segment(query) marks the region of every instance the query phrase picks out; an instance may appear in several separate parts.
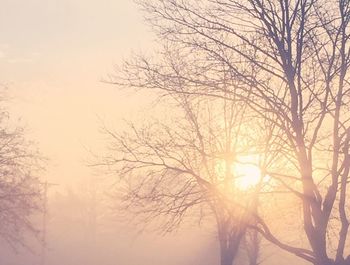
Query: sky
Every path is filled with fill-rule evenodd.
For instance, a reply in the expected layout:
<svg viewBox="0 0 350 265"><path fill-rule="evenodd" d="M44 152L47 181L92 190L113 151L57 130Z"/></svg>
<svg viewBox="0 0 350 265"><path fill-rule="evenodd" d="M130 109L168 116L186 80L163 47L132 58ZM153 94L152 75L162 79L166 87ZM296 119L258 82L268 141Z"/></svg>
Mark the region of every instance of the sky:
<svg viewBox="0 0 350 265"><path fill-rule="evenodd" d="M154 43L154 36L144 22L142 14L131 0L0 0L0 85L7 89L9 100L8 106L13 119L26 127L28 138L36 143L42 154L48 158L46 171L42 173L42 178L57 184L54 189L61 192L69 188L76 188L88 179L94 177L96 173L87 166L90 157L89 150L97 152L103 149L104 137L100 134L101 119L117 129L122 127L122 120L138 118L149 104L148 95L121 89L113 85L102 82L123 60L135 52L152 50ZM120 255L121 259L120 264L154 264L158 260L159 264L199 264L198 256L203 257L212 251L213 231L191 235L186 232L186 237L173 235L161 240L152 236L136 237L134 231L117 231L120 237L108 239L113 249L105 255ZM66 254L65 258L58 259L57 264L77 265L73 257ZM57 246L58 252L67 253L67 248ZM124 251L138 251L139 255L130 255ZM168 251L158 251L162 247ZM205 260L210 263L210 259Z"/></svg>
<svg viewBox="0 0 350 265"><path fill-rule="evenodd" d="M51 189L62 192L69 188L75 189L96 174L87 165L90 156L88 149L98 153L103 147L103 137L100 132L101 120L107 121L116 128L122 125L121 120L136 117L146 103L145 95L139 95L126 91L121 91L118 87L102 82L124 58L128 57L132 52L145 51L151 46L152 36L143 22L142 16L133 1L127 0L0 0L0 85L6 89L9 100L8 106L13 119L26 127L27 138L34 141L43 155L48 158L46 169L42 174L42 179L59 185ZM120 259L125 264L140 264L140 260L166 259L169 255L157 253L157 244L166 244L171 248L171 241L155 241L154 237L146 239L136 239L136 234L131 228L127 231L116 223L116 230L109 242L112 250L104 252L106 257L111 256L110 262ZM49 237L54 241L50 247L56 249L50 252L55 259L52 264L68 264L76 265L79 255L87 257L86 250L71 252L78 247L77 241L79 237L76 231L72 231L66 242L56 233ZM63 222L62 216L58 219L57 209L50 209L51 222ZM131 256L127 253L143 250L143 254ZM185 257L184 253L172 262L176 262ZM49 225L49 228L57 229L58 225ZM155 244L151 247L145 248L151 242ZM64 233L65 228L61 228L60 233ZM177 245L184 241L177 240ZM107 246L105 241L101 246Z"/></svg>
<svg viewBox="0 0 350 265"><path fill-rule="evenodd" d="M143 21L142 15L132 0L0 0L0 84L6 91L8 100L7 104L13 120L26 128L26 138L35 142L40 151L47 159L46 171L41 173L41 178L57 185L51 188L49 201L48 248L47 259L50 265L61 264L71 265L84 264L120 264L131 265L152 264L156 261L169 264L191 264L206 254L206 248L211 247L214 241L211 232L198 239L198 234L183 236L174 234L165 238L154 235L137 236L137 230L118 223L109 224L115 229L108 235L101 235L97 240L96 255L89 253L89 248L84 245L85 232L80 231L83 223L74 223L79 216L78 209L68 210L75 204L79 206L79 201L73 198L69 205L54 206L63 200L57 198L57 192L69 197L69 190L84 193L80 188L96 176L96 172L87 166L91 157L89 151L98 153L103 150L104 138L100 131L102 121L117 129L122 128L122 119L137 119L149 104L149 95L134 93L103 82L109 74L113 73L115 67L134 52L147 51L152 47L153 36ZM31 255L21 253L19 256L10 256L7 261L4 254L0 260L0 264L22 264L24 258L28 264L38 264L38 253ZM205 242L189 248L189 245L199 239ZM91 262L92 257L103 259L96 263ZM188 255L193 250L194 255Z"/></svg>
<svg viewBox="0 0 350 265"><path fill-rule="evenodd" d="M40 150L49 160L45 176L49 181L65 185L71 185L92 172L86 165L87 149L94 149L99 145L101 120L111 120L118 125L117 121L138 112L142 97L119 89L115 86L100 82L114 71L114 66L119 64L132 53L147 49L152 42L152 38L143 22L142 15L133 1L125 0L1 0L0 21L0 84L6 87L11 101L9 105L13 117L21 118L21 122L27 129L29 138L37 142Z"/></svg>

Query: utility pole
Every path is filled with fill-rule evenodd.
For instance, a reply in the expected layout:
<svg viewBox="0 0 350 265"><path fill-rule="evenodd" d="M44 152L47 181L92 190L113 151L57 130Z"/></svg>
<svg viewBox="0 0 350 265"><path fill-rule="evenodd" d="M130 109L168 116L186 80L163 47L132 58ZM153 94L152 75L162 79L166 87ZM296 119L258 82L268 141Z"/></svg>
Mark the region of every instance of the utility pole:
<svg viewBox="0 0 350 265"><path fill-rule="evenodd" d="M40 265L46 265L47 239L47 226L48 198L48 188L52 186L56 186L59 184L53 183L49 183L46 181L42 183L44 191L43 194L44 195L43 202L43 210L42 229L42 243L41 256Z"/></svg>
<svg viewBox="0 0 350 265"><path fill-rule="evenodd" d="M89 246L91 253L91 257L92 263L90 264L97 264L96 261L96 247L97 225L97 189L95 180L93 178L89 180L88 189L88 198L89 196L88 203L88 226L89 230L88 235Z"/></svg>

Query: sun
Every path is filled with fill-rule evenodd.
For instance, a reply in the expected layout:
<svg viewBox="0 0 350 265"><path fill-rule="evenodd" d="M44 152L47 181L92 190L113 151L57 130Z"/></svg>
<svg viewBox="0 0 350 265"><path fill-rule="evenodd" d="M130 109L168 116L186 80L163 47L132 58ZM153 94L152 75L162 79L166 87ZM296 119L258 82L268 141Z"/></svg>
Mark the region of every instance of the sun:
<svg viewBox="0 0 350 265"><path fill-rule="evenodd" d="M254 187L259 184L262 178L262 174L260 169L258 166L248 162L244 162L246 163L236 163L232 165L232 169L231 169L234 176L234 184L238 189L243 190L247 190Z"/></svg>
<svg viewBox="0 0 350 265"><path fill-rule="evenodd" d="M259 166L260 157L257 155L246 155L244 156L237 157L237 160L232 164L230 168L233 179L233 184L235 188L242 190L248 190L257 186L261 182L265 183L269 181L269 175L263 175L262 171Z"/></svg>
<svg viewBox="0 0 350 265"><path fill-rule="evenodd" d="M265 183L269 181L269 175L264 175L259 167L259 157L255 155L246 155L240 157L235 161L230 163L228 167L226 165L226 161L221 161L215 165L215 169L217 174L223 178L225 178L227 168L232 178L232 188L244 191L249 190L257 186L261 182Z"/></svg>

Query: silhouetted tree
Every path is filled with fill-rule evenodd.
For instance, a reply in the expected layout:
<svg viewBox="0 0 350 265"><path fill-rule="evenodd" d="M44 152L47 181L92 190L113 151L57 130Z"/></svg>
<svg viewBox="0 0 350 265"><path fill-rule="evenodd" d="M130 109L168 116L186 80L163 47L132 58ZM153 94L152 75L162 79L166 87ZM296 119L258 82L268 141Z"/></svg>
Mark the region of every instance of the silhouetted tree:
<svg viewBox="0 0 350 265"><path fill-rule="evenodd" d="M8 112L2 107L0 113L0 227L0 238L15 248L20 245L25 247L25 236L29 233L38 237L39 230L33 224L33 214L42 211L42 193L42 186L39 179L34 175L41 170L42 160L37 151L33 148L33 144L25 139L24 134L24 129L16 125L10 120ZM3 98L0 103L4 103Z"/></svg>
<svg viewBox="0 0 350 265"><path fill-rule="evenodd" d="M146 12L146 17L165 46L164 50L157 53L161 60L137 57L124 63L123 76L116 79L116 83L140 88L159 89L168 94L177 93L229 98L234 94L236 99L242 100L256 113L281 130L279 152L289 162L286 166L288 174L284 171L269 172L270 176L285 184L286 189L300 199L303 209L303 228L310 248L293 247L283 243L271 232L267 224L261 218L256 228L269 240L284 249L316 265L341 264L350 264L350 259L344 251L347 239L349 224L346 195L350 167L349 158L350 122L349 107L349 76L348 71L350 59L349 31L350 5L349 0L225 0L155 0L139 2ZM331 226L339 231L339 238L326 238ZM225 71L225 83L222 77ZM329 245L336 245L335 250Z"/></svg>
<svg viewBox="0 0 350 265"><path fill-rule="evenodd" d="M122 201L122 209L137 216L142 223L155 222L161 225L161 229L167 232L177 228L187 218L192 218L196 215L201 221L206 215L214 216L217 226L221 255L221 265L231 265L239 249L240 243L248 228L255 218L258 197L265 184L262 176L260 183L243 190L239 185L240 179L248 176L239 176L232 168L240 163L255 163L257 167L265 167L275 159L266 155L271 147L269 143L273 136L271 132L262 131L259 123L252 124L246 106L233 100L205 98L180 94L172 95L172 110L174 114L170 121L157 121L151 122L142 127L131 123L125 132L121 133L105 128L104 129L110 140L107 147L109 151L96 165L106 167L108 173L119 176L125 188L119 193ZM253 154L258 159L254 161L241 161L244 156Z"/></svg>

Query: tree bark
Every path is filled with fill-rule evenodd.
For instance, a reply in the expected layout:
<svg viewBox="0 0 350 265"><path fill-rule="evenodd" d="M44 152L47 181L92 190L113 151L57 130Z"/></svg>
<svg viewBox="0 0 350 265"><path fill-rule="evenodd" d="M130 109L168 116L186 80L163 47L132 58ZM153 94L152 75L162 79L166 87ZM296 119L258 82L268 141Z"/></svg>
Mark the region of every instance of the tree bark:
<svg viewBox="0 0 350 265"><path fill-rule="evenodd" d="M227 238L229 239L224 241L226 242L220 241L220 264L223 265L233 265L234 263L235 258L236 258L239 251L239 248L241 236L239 236L239 239L231 236L231 238Z"/></svg>
<svg viewBox="0 0 350 265"><path fill-rule="evenodd" d="M220 264L223 265L233 265L239 251L240 244L243 236L245 233L246 229L245 229L241 227L232 227L230 220L224 220L219 226L219 231L220 253Z"/></svg>

